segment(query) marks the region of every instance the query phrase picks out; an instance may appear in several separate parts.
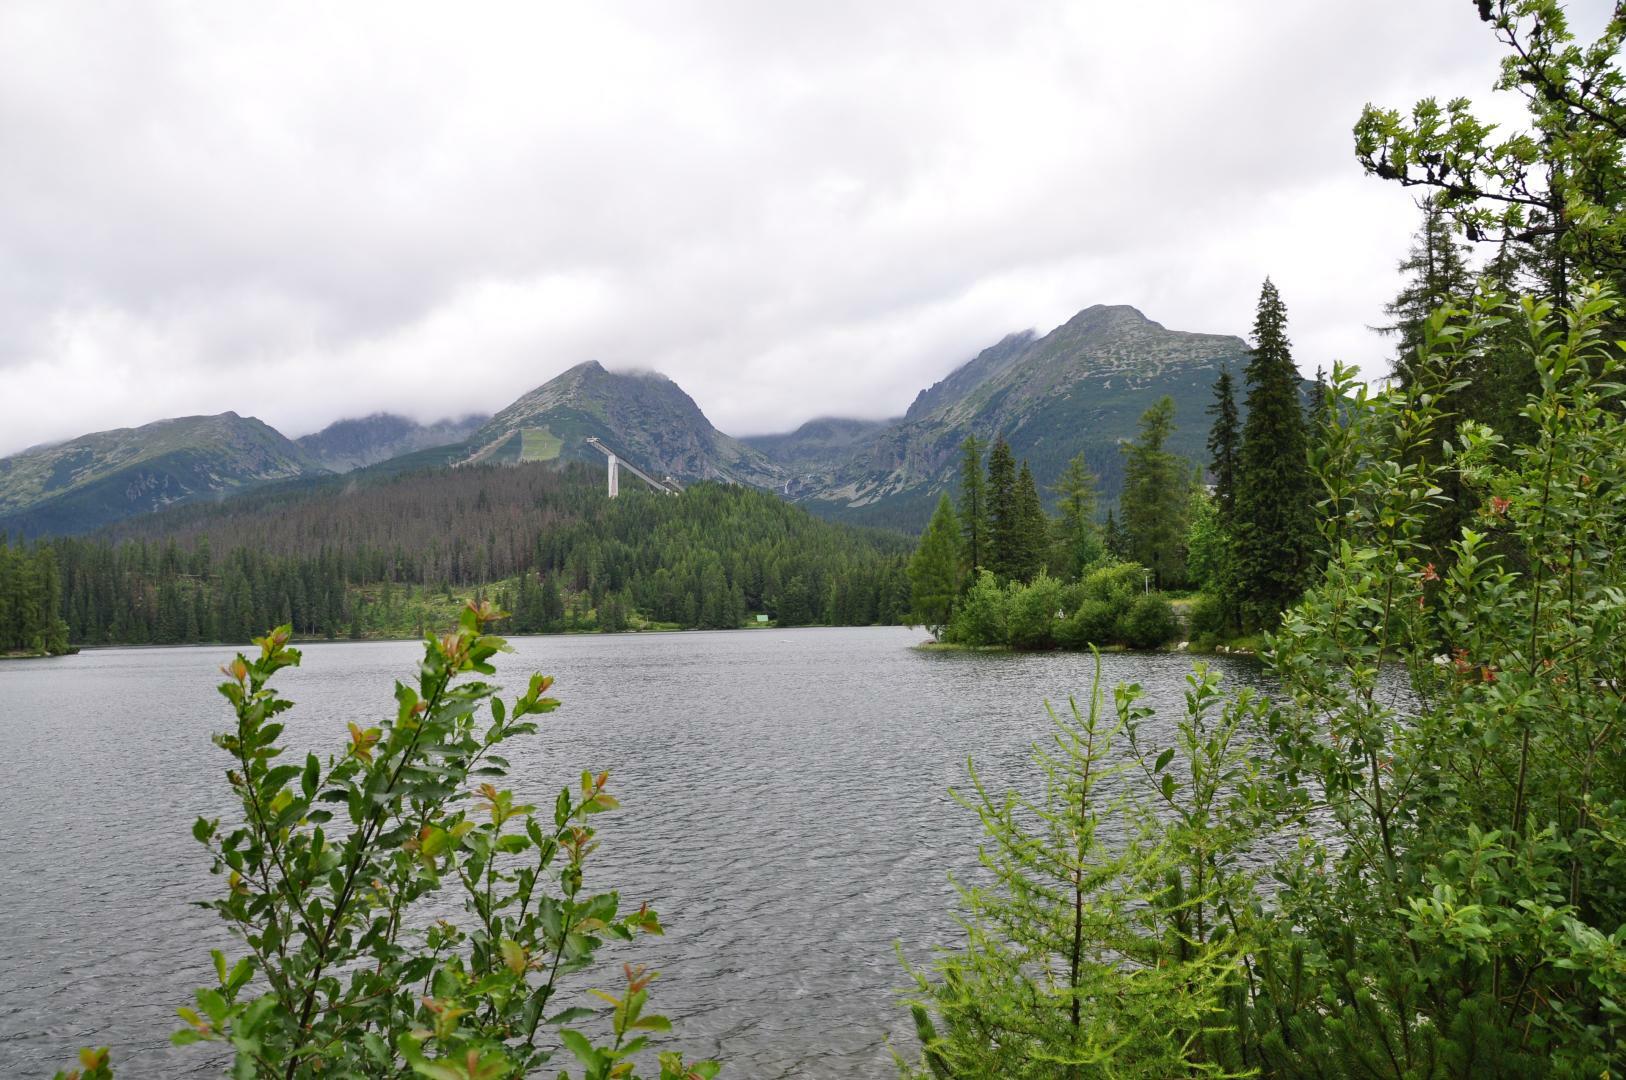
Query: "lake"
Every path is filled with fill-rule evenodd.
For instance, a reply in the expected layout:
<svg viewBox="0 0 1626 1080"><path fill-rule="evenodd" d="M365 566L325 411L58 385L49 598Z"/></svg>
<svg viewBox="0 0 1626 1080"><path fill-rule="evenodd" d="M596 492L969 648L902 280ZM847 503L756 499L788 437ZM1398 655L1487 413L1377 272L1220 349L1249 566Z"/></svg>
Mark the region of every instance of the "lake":
<svg viewBox="0 0 1626 1080"><path fill-rule="evenodd" d="M602 952L604 982L624 958L660 969L651 1005L675 1020L678 1046L725 1060L724 1077L892 1077L889 1036L907 1056L916 1052L895 944L914 962L958 941L949 875L976 873L977 820L947 795L965 779L968 755L996 781L1026 778L1028 747L1049 729L1043 703L1088 693L1093 661L1087 654L1002 655L915 650L923 633L895 627L516 638L495 679L516 694L532 670L554 673L564 706L510 752L515 790L545 803L584 769L608 769L624 810L598 818L603 846L588 864L588 889L619 888L625 902L653 901L668 934ZM187 906L216 892L203 849L189 836L192 819L231 812L223 775L228 758L208 740L230 720L217 668L234 650L218 647L96 650L61 659L0 663L0 1076L48 1077L82 1045L111 1045L120 1080L219 1074L206 1050L169 1048L175 1012L210 975L209 947L236 952L212 914ZM416 642L310 644L302 667L279 674L277 686L298 704L286 717L291 746L339 748L347 723L393 716L392 682L415 671ZM1106 682L1141 681L1165 723L1178 716L1190 656L1117 654L1102 658ZM1218 657L1230 686L1261 681L1256 662Z"/></svg>

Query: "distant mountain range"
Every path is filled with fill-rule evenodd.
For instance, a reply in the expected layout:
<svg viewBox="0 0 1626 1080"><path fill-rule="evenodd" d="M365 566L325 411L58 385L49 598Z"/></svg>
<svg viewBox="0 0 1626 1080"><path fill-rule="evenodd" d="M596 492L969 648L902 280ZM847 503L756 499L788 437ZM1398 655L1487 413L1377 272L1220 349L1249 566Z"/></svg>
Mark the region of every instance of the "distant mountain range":
<svg viewBox="0 0 1626 1080"><path fill-rule="evenodd" d="M32 536L83 532L127 517L206 497L218 497L260 485L325 471L304 450L258 419L229 413L168 419L137 427L96 433L0 459L0 531Z"/></svg>
<svg viewBox="0 0 1626 1080"><path fill-rule="evenodd" d="M1120 443L1135 436L1140 415L1164 394L1175 399L1177 429L1169 448L1197 462L1203 461L1212 386L1223 366L1241 374L1249 347L1238 337L1170 331L1128 306L1096 305L1042 337L1031 330L1008 335L920 393L902 418L881 421L828 417L810 421L791 433L735 439L717 430L678 384L657 373L612 373L593 361L571 368L488 418L476 416L426 425L385 413L340 422L292 442L257 419L236 416L190 417L91 435L0 459L0 532L42 535L86 532L134 515L204 498L223 498L248 488L363 469L372 472L490 462L604 460L589 436L656 477L733 482L771 490L826 516L909 529L920 527L938 494L956 482L960 444L968 434L1005 437L1042 486L1052 483L1070 458L1081 452L1100 478L1103 499L1115 500L1123 479Z"/></svg>
<svg viewBox="0 0 1626 1080"><path fill-rule="evenodd" d="M851 520L913 528L923 525L938 494L956 481L960 446L971 433L989 440L1003 434L1018 459L1028 460L1041 487L1054 483L1069 459L1081 452L1098 476L1103 499L1115 501L1122 484L1121 441L1134 438L1141 414L1165 394L1175 399L1177 429L1168 447L1197 463L1206 461L1207 410L1220 369L1228 366L1239 375L1248 358L1248 345L1238 337L1169 331L1130 306L1096 306L1085 309L1044 337L1028 331L1009 335L919 394L902 419L862 431L854 421L819 421L806 438L779 436L745 440L761 449L771 445L775 461L790 474L782 492L820 512ZM831 454L828 431L841 431L848 439L844 453Z"/></svg>
<svg viewBox="0 0 1626 1080"><path fill-rule="evenodd" d="M395 414L379 412L359 419L342 419L315 433L296 438L294 442L316 462L330 471L342 473L417 451L461 442L491 418L487 415L476 414L457 419L445 419L426 425Z"/></svg>

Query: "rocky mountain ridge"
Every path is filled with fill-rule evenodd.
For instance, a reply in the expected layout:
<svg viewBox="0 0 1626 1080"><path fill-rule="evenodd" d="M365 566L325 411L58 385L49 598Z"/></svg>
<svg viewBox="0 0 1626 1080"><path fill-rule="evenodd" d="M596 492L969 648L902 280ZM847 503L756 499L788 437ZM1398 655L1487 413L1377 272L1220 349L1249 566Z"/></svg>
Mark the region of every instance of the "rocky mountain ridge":
<svg viewBox="0 0 1626 1080"><path fill-rule="evenodd" d="M1238 337L1170 331L1127 305L1095 305L1043 336L1031 330L1008 335L920 393L901 420L869 433L838 460L781 444L779 462L790 474L782 490L789 497L835 517L912 528L922 526L938 493L953 486L959 466L959 447L968 434L990 439L1003 434L1019 459L1028 459L1042 488L1053 483L1071 457L1081 452L1100 478L1103 500L1114 501L1122 480L1121 442L1134 437L1140 415L1165 393L1175 399L1177 429L1169 448L1197 463L1206 460L1207 409L1215 379L1224 366L1239 374L1248 359L1248 344Z"/></svg>
<svg viewBox="0 0 1626 1080"><path fill-rule="evenodd" d="M378 412L364 417L341 419L314 433L298 437L294 442L323 467L338 474L422 450L460 443L491 418L485 414L474 414L458 418L444 418L427 425L397 414Z"/></svg>
<svg viewBox="0 0 1626 1080"><path fill-rule="evenodd" d="M293 442L261 422L234 414L184 418L91 435L0 459L0 528L35 535L88 531L125 517L196 498L220 498L254 486L363 468L370 473L487 462L604 461L591 439L657 478L669 476L683 483L714 480L766 488L830 517L912 529L922 525L939 493L955 485L964 437L1006 437L1018 458L1028 460L1042 488L1054 482L1070 458L1081 452L1099 477L1103 501L1114 501L1123 478L1120 444L1134 436L1140 415L1165 393L1175 399L1177 428L1169 447L1197 464L1204 460L1211 388L1222 367L1241 374L1249 348L1239 337L1170 331L1130 306L1095 305L1043 335L1031 329L1007 335L919 393L904 415L891 421L821 417L785 434L733 438L717 430L690 396L664 374L609 371L593 360L577 365L529 391L494 415L425 425L385 413L340 422Z"/></svg>

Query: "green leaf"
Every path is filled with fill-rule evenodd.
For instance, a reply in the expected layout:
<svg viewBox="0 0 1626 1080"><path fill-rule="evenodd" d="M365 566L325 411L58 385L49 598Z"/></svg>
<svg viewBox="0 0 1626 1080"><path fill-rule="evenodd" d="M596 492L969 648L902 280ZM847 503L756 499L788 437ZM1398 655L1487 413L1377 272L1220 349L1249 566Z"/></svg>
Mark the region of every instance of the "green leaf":
<svg viewBox="0 0 1626 1080"><path fill-rule="evenodd" d="M225 1020L229 1013L229 1006L224 998L218 991L211 989L199 989L195 995L199 1006L215 1026L219 1027Z"/></svg>
<svg viewBox="0 0 1626 1080"><path fill-rule="evenodd" d="M504 964L514 975L523 975L529 962L529 958L524 948L518 943L508 938L503 938L499 943L500 950Z"/></svg>
<svg viewBox="0 0 1626 1080"><path fill-rule="evenodd" d="M224 984L228 997L235 996L236 992L244 986L252 976L254 968L254 963L250 957L244 956L234 965L228 978Z"/></svg>
<svg viewBox="0 0 1626 1080"><path fill-rule="evenodd" d="M560 1031L561 1042L588 1068L598 1068L606 1064L601 1053L594 1049L586 1037L572 1029L567 1028Z"/></svg>
<svg viewBox="0 0 1626 1080"><path fill-rule="evenodd" d="M545 1022L551 1026L567 1023L590 1018L596 1015L594 1010L579 1006L574 1006L563 1010L551 1017L547 1018Z"/></svg>

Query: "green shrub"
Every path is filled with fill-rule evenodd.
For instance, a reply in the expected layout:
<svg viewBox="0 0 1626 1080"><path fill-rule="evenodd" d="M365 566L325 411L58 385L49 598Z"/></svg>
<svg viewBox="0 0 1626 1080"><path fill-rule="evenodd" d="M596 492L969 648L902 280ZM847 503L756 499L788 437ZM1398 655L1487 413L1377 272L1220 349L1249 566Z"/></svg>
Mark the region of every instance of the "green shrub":
<svg viewBox="0 0 1626 1080"><path fill-rule="evenodd" d="M1112 605L1102 600L1083 600L1076 609L1057 628L1057 637L1060 644L1070 649L1085 649L1092 645L1101 646L1116 642L1116 626L1118 614Z"/></svg>
<svg viewBox="0 0 1626 1080"><path fill-rule="evenodd" d="M1193 639L1215 638L1225 633L1228 627L1224 602L1221 598L1210 593L1199 593L1188 609L1189 631Z"/></svg>
<svg viewBox="0 0 1626 1080"><path fill-rule="evenodd" d="M1028 586L1011 585L1008 607L1008 642L1013 648L1033 650L1050 649L1056 647L1059 624L1055 614L1061 609L1062 586L1058 580L1042 574Z"/></svg>
<svg viewBox="0 0 1626 1080"><path fill-rule="evenodd" d="M1132 648L1145 649L1157 648L1174 639L1180 633L1180 624L1167 598L1159 593L1149 593L1136 598L1125 613L1118 618L1118 639Z"/></svg>
<svg viewBox="0 0 1626 1080"><path fill-rule="evenodd" d="M984 570L963 599L961 605L944 634L944 640L957 644L976 646L1005 645L1009 639L1009 615L1010 597L991 572Z"/></svg>
<svg viewBox="0 0 1626 1080"><path fill-rule="evenodd" d="M1089 599L1104 601L1113 605L1115 609L1121 611L1126 609L1135 596L1145 594L1145 569L1133 561L1107 564L1089 572L1081 581L1084 596Z"/></svg>

